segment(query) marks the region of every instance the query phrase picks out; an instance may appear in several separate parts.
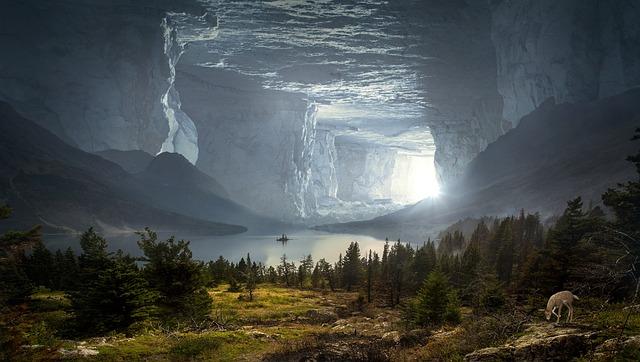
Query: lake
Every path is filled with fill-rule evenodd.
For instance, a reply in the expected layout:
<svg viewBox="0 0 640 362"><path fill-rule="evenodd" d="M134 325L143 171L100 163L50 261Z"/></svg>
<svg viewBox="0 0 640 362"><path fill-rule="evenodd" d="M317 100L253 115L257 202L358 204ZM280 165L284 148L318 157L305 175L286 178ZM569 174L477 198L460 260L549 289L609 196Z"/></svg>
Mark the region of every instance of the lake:
<svg viewBox="0 0 640 362"><path fill-rule="evenodd" d="M228 260L236 262L250 253L252 260L262 262L267 265L278 265L281 255L286 254L289 260L297 262L310 253L315 261L324 258L331 263L337 261L340 253L344 254L350 242L358 242L363 256L371 249L381 254L384 246L384 241L369 236L346 234L335 234L312 230L299 230L286 233L290 240L284 244L276 240L280 235L252 235L247 233L227 236L204 236L182 237L191 241L190 245L194 258L205 261L214 260L221 255ZM104 237L109 241L109 250L121 249L133 255L142 255L136 243L138 237L134 234L119 234ZM44 235L44 241L49 250L64 249L71 246L76 252L80 252L79 236L71 235L64 236L56 235ZM158 233L161 239L166 239L171 235Z"/></svg>

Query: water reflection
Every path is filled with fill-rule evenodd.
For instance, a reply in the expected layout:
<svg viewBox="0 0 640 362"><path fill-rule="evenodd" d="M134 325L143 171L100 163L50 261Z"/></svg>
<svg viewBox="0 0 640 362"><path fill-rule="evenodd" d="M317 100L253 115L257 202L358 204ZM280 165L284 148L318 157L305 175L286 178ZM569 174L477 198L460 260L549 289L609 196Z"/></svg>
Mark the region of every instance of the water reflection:
<svg viewBox="0 0 640 362"><path fill-rule="evenodd" d="M370 249L381 253L384 245L384 241L369 236L346 234L334 234L311 230L302 230L287 235L287 241L279 241L282 235L255 235L243 234L227 236L190 237L178 236L191 241L190 247L193 252L194 258L205 261L214 260L220 255L235 262L250 252L252 260L261 261L269 265L278 264L282 254L286 254L290 260L298 261L310 253L315 261L324 258L331 262L336 261L340 253L344 253L350 242L357 241L363 254ZM136 243L138 238L132 234L106 236L111 250L121 249L134 255L141 255ZM80 252L79 237L75 236L45 236L45 242L48 248L52 250L72 247L76 252ZM159 234L160 238L168 238L170 234Z"/></svg>

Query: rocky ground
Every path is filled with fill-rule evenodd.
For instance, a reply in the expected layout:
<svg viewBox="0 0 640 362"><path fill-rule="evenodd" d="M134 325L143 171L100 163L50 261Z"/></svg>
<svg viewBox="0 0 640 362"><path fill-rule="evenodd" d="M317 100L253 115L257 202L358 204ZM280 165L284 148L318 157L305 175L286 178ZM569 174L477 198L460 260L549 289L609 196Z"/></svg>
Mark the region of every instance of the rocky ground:
<svg viewBox="0 0 640 362"><path fill-rule="evenodd" d="M460 325L431 329L413 329L402 323L400 310L364 303L357 293L301 290L261 284L250 302L245 292L229 292L224 284L210 291L214 301L212 315L216 322L169 327L157 326L134 336L116 335L79 340L65 340L48 334L46 326L64 325L70 318L64 296L58 292L39 292L33 298L37 318L44 322L31 332L39 342L23 348L47 353L46 358L80 360L113 361L149 360L158 361L213 360L218 361L433 361L451 360L473 362L496 361L638 360L640 356L640 317L634 314L630 319L626 333L619 339L620 326L626 315L622 308L589 314L583 311L575 324L555 324L543 321L541 317L529 317L530 323L522 323L516 328L507 324L493 324L494 317L479 318L463 307L463 320Z"/></svg>

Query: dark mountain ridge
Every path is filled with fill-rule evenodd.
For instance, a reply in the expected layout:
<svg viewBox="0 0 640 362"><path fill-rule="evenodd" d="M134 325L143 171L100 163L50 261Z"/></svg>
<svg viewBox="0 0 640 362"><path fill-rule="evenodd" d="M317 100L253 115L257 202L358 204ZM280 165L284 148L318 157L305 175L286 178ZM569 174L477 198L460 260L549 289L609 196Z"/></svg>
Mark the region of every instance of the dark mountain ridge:
<svg viewBox="0 0 640 362"><path fill-rule="evenodd" d="M117 232L139 230L147 226L160 230L188 232L192 234L204 234L219 235L239 233L247 230L243 227L199 219L161 210L141 201L141 197L135 198L131 197L140 187L137 180L119 166L101 157L87 153L66 144L50 132L17 114L8 104L0 102L0 198L14 209L13 217L0 225L1 230L26 228L36 224L42 224L46 232L80 232L93 225L104 232Z"/></svg>

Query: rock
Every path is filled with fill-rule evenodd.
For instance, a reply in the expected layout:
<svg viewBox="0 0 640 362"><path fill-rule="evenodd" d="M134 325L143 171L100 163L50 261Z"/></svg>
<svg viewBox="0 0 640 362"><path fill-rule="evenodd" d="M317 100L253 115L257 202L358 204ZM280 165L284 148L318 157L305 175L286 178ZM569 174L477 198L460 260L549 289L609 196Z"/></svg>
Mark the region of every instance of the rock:
<svg viewBox="0 0 640 362"><path fill-rule="evenodd" d="M596 348L592 357L596 360L600 360L604 361L611 360L614 358L618 351L628 349L634 349L640 351L640 336L633 336L629 337L624 337L620 340L617 338L608 339L598 346Z"/></svg>
<svg viewBox="0 0 640 362"><path fill-rule="evenodd" d="M590 101L619 93L640 83L640 58L636 56L640 50L638 41L629 42L625 39L637 38L640 28L637 22L630 19L638 18L640 10L633 2L609 0L568 0L564 1L544 0L524 0L513 2L493 2L491 36L495 48L497 68L498 89L504 101L503 117L516 124L521 117L532 111L548 98L553 97L558 103Z"/></svg>
<svg viewBox="0 0 640 362"><path fill-rule="evenodd" d="M87 347L82 345L78 345L75 349L68 350L63 348L58 350L61 355L67 357L86 357L98 355L100 353L93 347Z"/></svg>
<svg viewBox="0 0 640 362"><path fill-rule="evenodd" d="M269 338L271 337L267 334L263 332L257 330L254 330L247 332L247 334L257 339L260 339Z"/></svg>
<svg viewBox="0 0 640 362"><path fill-rule="evenodd" d="M424 329L415 329L402 334L400 338L400 343L404 346L408 346L421 345L425 343L430 335L430 332Z"/></svg>
<svg viewBox="0 0 640 362"><path fill-rule="evenodd" d="M35 120L67 142L87 151L96 151L108 149L141 149L153 154L158 153L164 140L181 141L180 145L194 145L194 140L183 136L185 127L174 120L179 113L179 98L173 87L173 68L183 48L176 30L166 13L171 12L199 13L201 9L194 1L171 2L142 0L130 3L84 1L76 3L59 2L47 4L37 0L25 0L4 9L0 16L0 22L7 29L23 29L7 33L3 40L3 52L0 58L0 78L4 79L1 98L11 102L21 114ZM182 152L174 147L171 151Z"/></svg>
<svg viewBox="0 0 640 362"><path fill-rule="evenodd" d="M315 104L306 100L303 94L264 89L257 81L231 71L180 64L176 68L176 88L180 93L182 110L188 113L197 128L198 154L197 166L206 173L215 177L229 193L232 199L258 212L280 220L295 221L314 212L310 185L311 177L311 159L314 146L317 108Z"/></svg>
<svg viewBox="0 0 640 362"><path fill-rule="evenodd" d="M310 319L314 322L321 323L332 323L338 321L338 316L335 312L326 310L310 310L304 315Z"/></svg>
<svg viewBox="0 0 640 362"><path fill-rule="evenodd" d="M467 354L464 360L468 362L493 361L545 361L552 360L559 361L572 359L583 355L594 347L597 332L576 327L556 327L546 323L531 326L525 330L524 335L513 341L502 346L486 348Z"/></svg>
<svg viewBox="0 0 640 362"><path fill-rule="evenodd" d="M401 339L401 335L400 332L396 331L391 331L383 334L382 339L385 341L392 342L396 344L398 344L399 343Z"/></svg>

